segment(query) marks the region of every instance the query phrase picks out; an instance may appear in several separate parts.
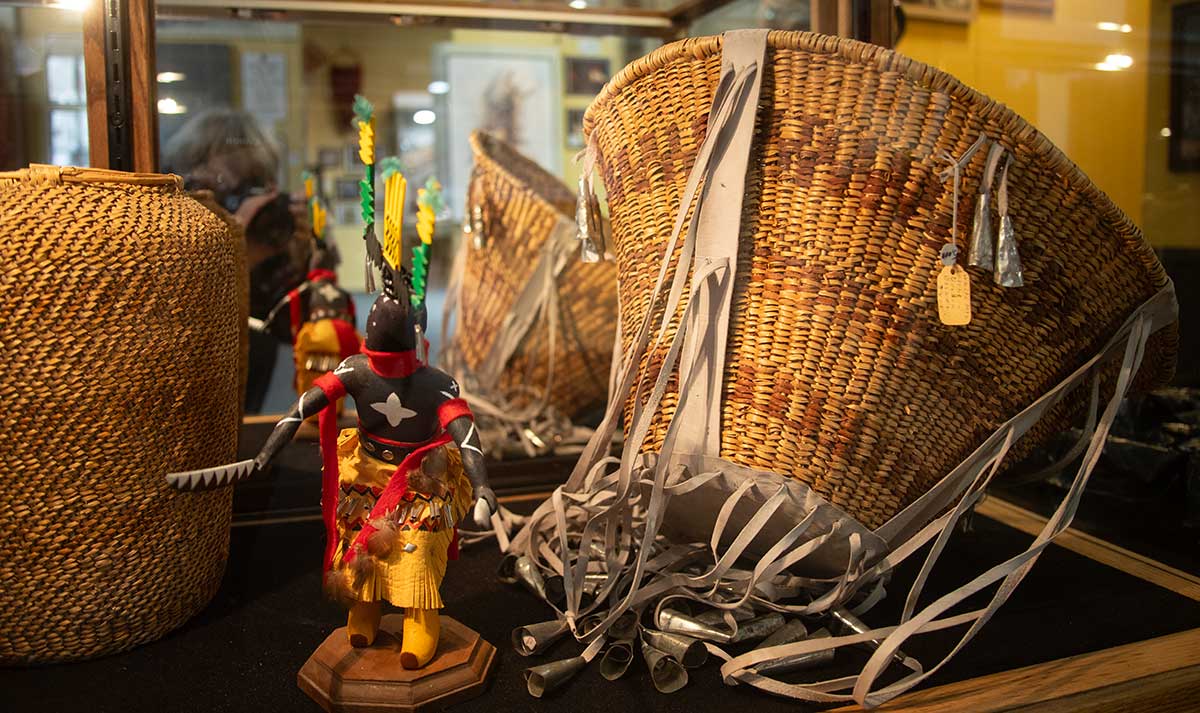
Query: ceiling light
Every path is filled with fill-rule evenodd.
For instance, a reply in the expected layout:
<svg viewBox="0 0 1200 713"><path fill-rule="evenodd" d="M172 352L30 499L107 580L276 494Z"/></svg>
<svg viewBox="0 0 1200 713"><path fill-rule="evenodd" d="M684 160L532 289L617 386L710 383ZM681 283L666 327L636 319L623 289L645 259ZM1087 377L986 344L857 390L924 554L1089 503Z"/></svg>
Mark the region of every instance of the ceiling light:
<svg viewBox="0 0 1200 713"><path fill-rule="evenodd" d="M1114 65L1105 62L1097 63L1094 66L1095 70L1111 72L1120 71L1120 68Z"/></svg>
<svg viewBox="0 0 1200 713"><path fill-rule="evenodd" d="M436 119L436 115L434 111L426 109L416 111L412 116L412 120L417 124L422 125L428 125L434 123Z"/></svg>
<svg viewBox="0 0 1200 713"><path fill-rule="evenodd" d="M158 73L156 78L158 83L170 83L182 81L186 79L186 75L182 73L178 72L167 71Z"/></svg>
<svg viewBox="0 0 1200 713"><path fill-rule="evenodd" d="M159 100L157 104L159 113L166 114L181 114L186 113L187 109L185 105L178 103L174 98L166 97Z"/></svg>
<svg viewBox="0 0 1200 713"><path fill-rule="evenodd" d="M431 94L438 95L446 94L449 90L449 86L448 82L441 80L436 80L429 83L426 90Z"/></svg>
<svg viewBox="0 0 1200 713"><path fill-rule="evenodd" d="M1172 134L1172 130L1168 127L1163 127L1159 133L1161 137L1166 138L1170 138Z"/></svg>
<svg viewBox="0 0 1200 713"><path fill-rule="evenodd" d="M82 12L86 10L91 3L91 0L51 0L45 3L47 7L77 12Z"/></svg>
<svg viewBox="0 0 1200 713"><path fill-rule="evenodd" d="M569 2L569 6L573 9L580 10L585 9L589 6L586 0L572 0Z"/></svg>
<svg viewBox="0 0 1200 713"><path fill-rule="evenodd" d="M1114 66L1120 69L1129 69L1133 64L1133 59L1128 55L1121 53L1106 55L1104 63Z"/></svg>

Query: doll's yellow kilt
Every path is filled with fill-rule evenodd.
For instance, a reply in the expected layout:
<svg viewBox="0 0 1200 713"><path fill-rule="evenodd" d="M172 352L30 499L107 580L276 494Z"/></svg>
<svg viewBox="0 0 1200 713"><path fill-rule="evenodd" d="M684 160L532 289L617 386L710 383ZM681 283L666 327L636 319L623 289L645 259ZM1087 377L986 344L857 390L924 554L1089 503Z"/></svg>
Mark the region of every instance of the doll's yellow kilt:
<svg viewBox="0 0 1200 713"><path fill-rule="evenodd" d="M444 606L439 590L447 565L448 553L454 534L454 525L466 515L472 505L472 488L463 468L460 452L453 444L446 444L448 465L445 477L447 492L443 495L415 492L411 487L396 512L408 512L409 516L400 524L395 541L388 555L377 560L371 570L364 575L348 571L351 567L341 564L344 554L365 523L380 494L396 471L397 465L374 458L360 448L357 428L341 430L338 440L339 476L339 497L336 520L339 540L332 564L335 571L344 573L354 599L367 602L383 599L401 608L438 609ZM412 552L405 552L404 547L411 542L417 548ZM444 506L448 506L451 521L446 523Z"/></svg>

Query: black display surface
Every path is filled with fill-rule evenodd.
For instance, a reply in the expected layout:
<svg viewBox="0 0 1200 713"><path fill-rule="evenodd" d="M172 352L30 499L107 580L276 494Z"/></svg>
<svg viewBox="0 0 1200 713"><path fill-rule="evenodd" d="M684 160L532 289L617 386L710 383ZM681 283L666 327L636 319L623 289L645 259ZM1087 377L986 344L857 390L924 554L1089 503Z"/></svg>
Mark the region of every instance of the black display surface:
<svg viewBox="0 0 1200 713"><path fill-rule="evenodd" d="M0 670L0 711L319 711L296 686L296 672L329 632L345 623L342 609L324 598L319 588L323 527L313 516L318 495L315 444L300 443L290 446L275 473L243 485L236 496L237 522L232 532L230 558L221 590L202 614L163 639L122 654L74 664ZM1200 603L1063 549L1051 547L1009 601L964 651L925 685L937 685L1200 627ZM595 664L541 701L528 696L520 671L528 666L577 654L583 648L571 640L560 641L543 657L521 658L508 643L513 627L553 618L550 610L520 588L499 583L494 575L500 556L493 542L467 549L450 567L442 589L448 613L479 632L499 649L495 669L486 696L454 706L454 711L571 711L652 709L688 711L724 710L797 711L805 707L745 687L722 684L716 660L690 673L690 685L670 696L656 692L639 660L626 678L611 684L600 677ZM955 535L935 572L923 604L1027 546L1031 537L994 521L977 517L974 533ZM507 465L493 469L499 490L510 481L518 490L546 477L560 477L569 460ZM893 621L920 558L911 558L888 587L893 594L866 617L869 624ZM908 642L906 652L928 662L951 641L943 633ZM865 658L865 652L839 652L835 666L842 671ZM515 510L528 512L537 497L509 503ZM249 429L246 448L253 449L263 429Z"/></svg>

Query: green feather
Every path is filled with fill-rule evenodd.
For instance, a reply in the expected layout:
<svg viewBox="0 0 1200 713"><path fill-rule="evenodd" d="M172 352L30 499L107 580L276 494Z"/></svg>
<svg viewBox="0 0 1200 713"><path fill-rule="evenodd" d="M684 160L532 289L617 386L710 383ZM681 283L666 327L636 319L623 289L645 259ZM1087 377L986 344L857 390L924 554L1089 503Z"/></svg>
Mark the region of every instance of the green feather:
<svg viewBox="0 0 1200 713"><path fill-rule="evenodd" d="M419 201L419 205L427 205L432 209L435 214L441 213L445 205L441 184L435 178L431 177L425 182L425 194Z"/></svg>
<svg viewBox="0 0 1200 713"><path fill-rule="evenodd" d="M361 203L361 215L364 222L374 222L375 209L374 206L374 192L370 183L365 179L359 182Z"/></svg>
<svg viewBox="0 0 1200 713"><path fill-rule="evenodd" d="M412 289L411 301L414 306L419 306L425 301L426 295L427 270L429 261L428 246L419 242L412 250Z"/></svg>
<svg viewBox="0 0 1200 713"><path fill-rule="evenodd" d="M353 111L357 120L364 122L369 122L373 116L374 108L370 101L363 96L356 94L353 105Z"/></svg>
<svg viewBox="0 0 1200 713"><path fill-rule="evenodd" d="M383 181L386 181L392 175L402 171L402 165L398 157L394 156L384 157L379 163L380 174Z"/></svg>

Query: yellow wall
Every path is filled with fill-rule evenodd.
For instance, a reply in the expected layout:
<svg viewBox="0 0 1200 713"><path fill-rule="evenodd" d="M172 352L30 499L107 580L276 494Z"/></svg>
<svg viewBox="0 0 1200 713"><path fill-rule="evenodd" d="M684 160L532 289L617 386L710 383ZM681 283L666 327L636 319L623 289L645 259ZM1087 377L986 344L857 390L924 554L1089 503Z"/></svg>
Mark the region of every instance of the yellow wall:
<svg viewBox="0 0 1200 713"><path fill-rule="evenodd" d="M986 94L1007 104L1048 136L1138 224L1143 224L1146 212L1143 198L1147 168L1146 136L1166 124L1147 123L1148 88L1153 89L1150 73L1150 0L1055 0L1053 15L1021 13L985 7L969 25L942 24L929 21L910 21L906 35L897 46L899 52L947 71ZM1115 52L1132 57L1133 66L1123 71L1098 71L1094 66ZM1174 229L1158 226L1148 236L1158 245L1179 239ZM1096 26L1101 21L1132 25L1131 33L1104 31Z"/></svg>
<svg viewBox="0 0 1200 713"><path fill-rule="evenodd" d="M307 161L315 162L319 148L345 146L357 140L349 123L338 121L330 83L331 64L358 64L362 69L362 94L374 104L379 112L389 112L393 93L408 91L425 92L433 74L433 47L449 39L450 31L427 28L400 28L386 22L349 24L305 23L301 29L306 53L316 61L304 78L304 106L308 120L307 135Z"/></svg>
<svg viewBox="0 0 1200 713"><path fill-rule="evenodd" d="M1200 247L1200 173L1171 173L1168 168L1168 139L1161 134L1162 128L1169 128L1170 66L1170 29L1171 7L1185 0L1157 1L1152 3L1149 84L1145 141L1145 193L1143 226L1146 233L1159 247Z"/></svg>

